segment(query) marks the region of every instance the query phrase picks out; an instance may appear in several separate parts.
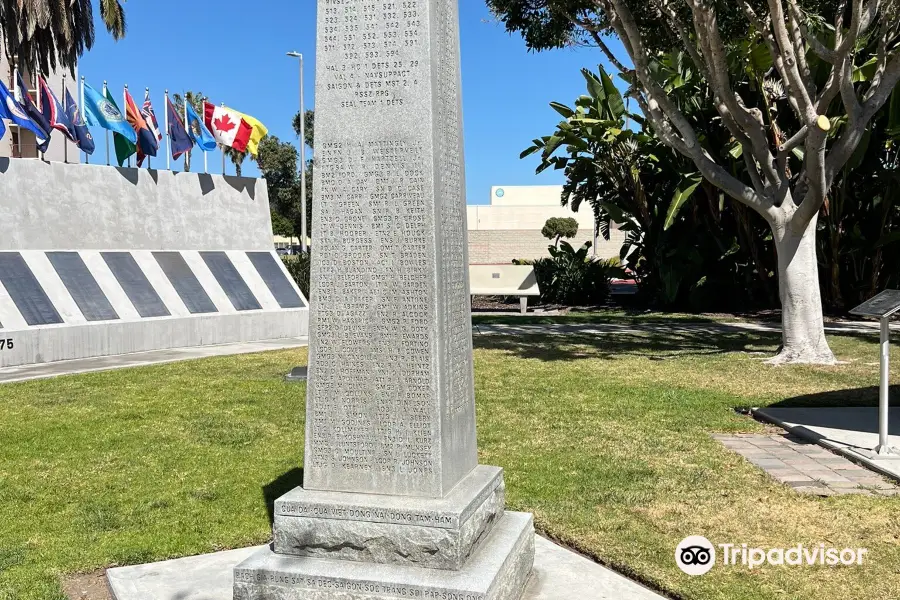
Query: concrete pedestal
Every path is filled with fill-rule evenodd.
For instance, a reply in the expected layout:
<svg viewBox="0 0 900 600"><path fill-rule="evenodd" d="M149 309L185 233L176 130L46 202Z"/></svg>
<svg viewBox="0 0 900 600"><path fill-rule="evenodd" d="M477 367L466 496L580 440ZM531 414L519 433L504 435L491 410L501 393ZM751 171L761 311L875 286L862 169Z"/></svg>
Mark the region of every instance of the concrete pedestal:
<svg viewBox="0 0 900 600"><path fill-rule="evenodd" d="M445 600L516 600L520 597L532 568L534 555L534 529L531 515L505 512L505 488L501 468L478 466L443 498L412 498L399 496L296 489L275 501L274 543L235 567L234 600L371 600L383 598L431 598Z"/></svg>
<svg viewBox="0 0 900 600"><path fill-rule="evenodd" d="M438 569L459 570L484 540L492 527L503 515L505 497L502 470L496 467L479 466L444 498L410 498L372 494L317 491L298 488L276 501L274 524L275 537L274 550L279 554L387 564L409 565Z"/></svg>
<svg viewBox="0 0 900 600"><path fill-rule="evenodd" d="M534 532L531 514L506 513L461 570L455 571L389 564L364 563L323 558L301 558L277 554L267 547L237 566L234 572L234 600L379 600L391 598L458 600L517 600L521 598L531 572L534 558Z"/></svg>

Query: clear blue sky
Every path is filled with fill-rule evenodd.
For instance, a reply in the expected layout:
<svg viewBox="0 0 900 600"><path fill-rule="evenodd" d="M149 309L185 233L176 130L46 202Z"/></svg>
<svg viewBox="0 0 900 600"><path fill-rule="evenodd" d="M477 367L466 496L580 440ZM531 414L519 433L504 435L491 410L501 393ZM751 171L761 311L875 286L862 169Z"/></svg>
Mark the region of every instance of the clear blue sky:
<svg viewBox="0 0 900 600"><path fill-rule="evenodd" d="M308 108L314 104L315 40L315 0L286 0L194 2L182 0L133 0L125 3L129 33L117 44L97 24L97 44L83 58L79 70L98 91L106 79L117 96L126 82L139 105L143 101L144 89L148 85L158 118L163 127L163 92L195 90L261 120L275 136L297 143L290 121L298 108L298 64L284 54L292 49L303 53L307 63L305 79ZM529 54L520 36L510 36L490 15L482 0L460 0L467 191L468 204L488 204L491 185L526 185L562 183L561 173L534 174L536 158L519 159L519 153L537 136L551 133L559 117L547 104L555 100L571 105L585 87L579 68L595 68L602 57L598 50L585 48ZM91 162L106 162L102 130L94 131L99 146ZM221 155L217 151L209 155L210 172L221 172ZM248 160L244 167L245 174L257 176L257 168ZM164 153L153 162L154 169L162 165ZM226 172L234 173L230 162Z"/></svg>

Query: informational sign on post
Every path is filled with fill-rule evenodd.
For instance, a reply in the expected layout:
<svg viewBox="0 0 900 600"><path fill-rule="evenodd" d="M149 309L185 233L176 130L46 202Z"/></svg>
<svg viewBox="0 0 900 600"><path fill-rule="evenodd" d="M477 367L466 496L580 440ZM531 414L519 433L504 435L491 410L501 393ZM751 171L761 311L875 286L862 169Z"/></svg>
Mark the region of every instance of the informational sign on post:
<svg viewBox="0 0 900 600"><path fill-rule="evenodd" d="M886 290L850 311L852 315L879 319L881 326L880 341L881 349L880 366L879 443L874 452L881 456L895 456L900 457L900 451L890 446L888 429L889 413L890 369L889 365L890 347L890 318L900 310L900 290Z"/></svg>

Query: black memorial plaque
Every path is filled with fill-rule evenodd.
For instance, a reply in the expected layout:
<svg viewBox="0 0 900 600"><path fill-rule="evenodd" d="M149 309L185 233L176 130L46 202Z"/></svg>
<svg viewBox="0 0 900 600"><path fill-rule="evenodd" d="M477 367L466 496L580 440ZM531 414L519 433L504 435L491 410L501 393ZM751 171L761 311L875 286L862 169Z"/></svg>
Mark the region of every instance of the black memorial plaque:
<svg viewBox="0 0 900 600"><path fill-rule="evenodd" d="M46 255L83 315L89 321L119 320L118 315L80 256L77 252L48 252Z"/></svg>
<svg viewBox="0 0 900 600"><path fill-rule="evenodd" d="M211 313L218 312L216 307L183 257L179 252L154 252L153 255L180 297L184 302L190 313L194 314Z"/></svg>
<svg viewBox="0 0 900 600"><path fill-rule="evenodd" d="M0 280L28 325L31 326L63 323L62 319L45 292L20 253L16 252L0 252Z"/></svg>
<svg viewBox="0 0 900 600"><path fill-rule="evenodd" d="M281 308L302 308L306 305L270 252L247 252L248 257Z"/></svg>
<svg viewBox="0 0 900 600"><path fill-rule="evenodd" d="M146 318L152 317L171 316L165 305L140 268L133 256L127 252L103 252L101 254L112 272L141 317Z"/></svg>
<svg viewBox="0 0 900 600"><path fill-rule="evenodd" d="M850 313L857 316L870 317L882 319L890 316L900 310L900 291L896 290L885 290L859 306L851 310Z"/></svg>
<svg viewBox="0 0 900 600"><path fill-rule="evenodd" d="M261 306L225 252L218 251L200 252L201 256L235 308L240 311L261 309Z"/></svg>

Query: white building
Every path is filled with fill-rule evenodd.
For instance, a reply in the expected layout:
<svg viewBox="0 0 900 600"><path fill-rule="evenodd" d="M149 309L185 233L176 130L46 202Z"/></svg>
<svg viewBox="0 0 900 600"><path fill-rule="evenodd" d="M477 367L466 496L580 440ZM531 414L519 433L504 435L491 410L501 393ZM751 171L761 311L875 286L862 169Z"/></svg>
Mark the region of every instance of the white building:
<svg viewBox="0 0 900 600"><path fill-rule="evenodd" d="M19 127L7 121L7 131L0 143L0 157L31 158L39 158L34 134L26 130L20 131ZM74 163L81 163L81 154L77 146L65 138L61 132L54 132L51 136L51 143L44 156L44 160ZM76 69L76 78L67 71L59 71L43 76L61 103L65 103L63 87L63 73L65 73L65 86L75 100L79 103L79 82ZM14 90L14 69L5 54L0 51L0 77L9 90ZM37 103L37 85L29 73L23 71L23 78L33 99Z"/></svg>
<svg viewBox="0 0 900 600"><path fill-rule="evenodd" d="M487 205L467 205L469 260L471 264L509 264L515 259L525 259L530 260L549 256L548 246L552 243L540 233L547 220L554 217L575 218L579 223L579 230L576 238L565 240L577 248L588 242L594 242L594 221L592 208L584 204L577 213L560 205L562 186L493 186L491 190L491 203ZM613 224L610 242L598 236L594 256L604 259L618 256L625 237ZM298 246L299 238L286 238L274 235L275 248L288 248Z"/></svg>
<svg viewBox="0 0 900 600"><path fill-rule="evenodd" d="M547 248L551 242L540 233L547 219L554 217L571 217L579 221L579 231L576 237L567 241L577 248L589 241L594 242L594 220L592 208L584 204L577 213L560 205L562 186L493 186L491 190L491 205L467 205L469 244L469 259L471 264L506 264L515 259L534 259L550 255ZM603 258L618 256L625 235L616 229L612 229L609 243L599 236L596 247L596 257Z"/></svg>

